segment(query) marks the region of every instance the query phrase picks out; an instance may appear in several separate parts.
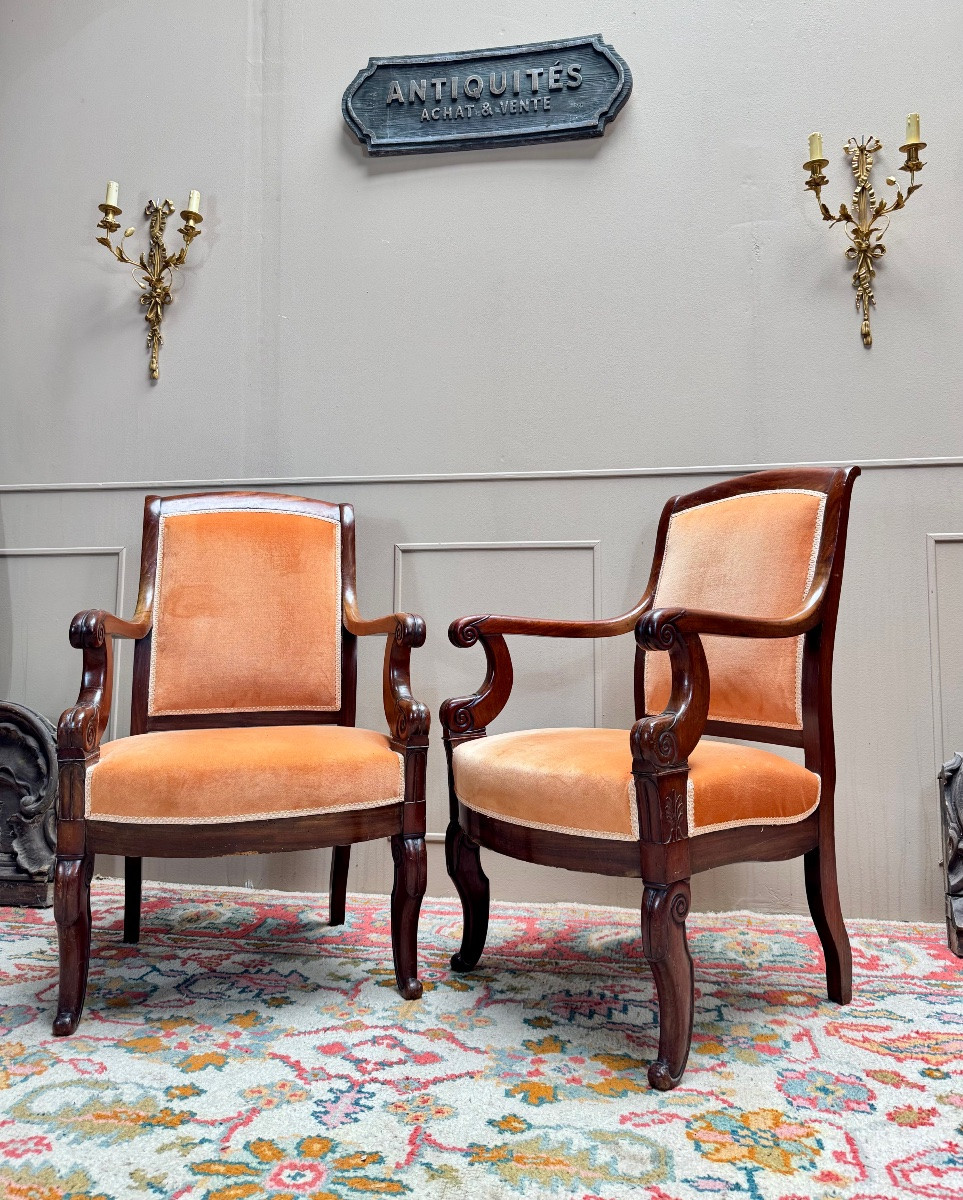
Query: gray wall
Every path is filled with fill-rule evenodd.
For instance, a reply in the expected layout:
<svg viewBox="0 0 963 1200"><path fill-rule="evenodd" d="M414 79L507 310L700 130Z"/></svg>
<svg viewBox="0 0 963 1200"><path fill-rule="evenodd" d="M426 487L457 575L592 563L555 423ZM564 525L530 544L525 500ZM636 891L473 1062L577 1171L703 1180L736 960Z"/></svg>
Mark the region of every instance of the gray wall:
<svg viewBox="0 0 963 1200"><path fill-rule="evenodd" d="M963 503L960 487L961 257L940 221L961 180L963 15L947 0L909 17L893 0L870 4L515 3L510 9L365 0L346 6L216 0L195 4L6 2L0 56L3 241L0 245L0 361L3 365L0 515L0 693L56 714L76 696L80 658L65 641L69 615L87 605L133 607L143 492L237 481L355 502L359 516L361 606L372 615L398 603L426 614L430 645L415 657L415 690L432 704L480 681L480 657L447 645L446 622L464 611L506 610L572 617L621 612L645 584L657 515L667 495L754 465L853 460L870 468L857 485L837 651L838 800L844 904L849 914L935 919L940 913L935 768L963 738ZM568 145L369 162L342 126L339 95L370 54L456 50L599 31L630 61L636 91L604 140ZM852 182L841 146L852 132L879 134L878 179L895 170L907 111L922 112L926 186L893 221L877 279L873 350L861 347L842 230L825 228L802 185L807 133L821 128L830 158L830 204L849 198ZM146 199L201 189L206 220L166 318L159 384L148 384L142 315L130 276L92 241L106 178L120 180L124 220L139 226ZM630 722L631 641L601 645L517 644L520 685L502 725ZM729 868L699 880L697 905L783 910L805 906L800 869L794 865ZM326 853L149 866L157 876L324 889ZM489 856L497 895L638 903L634 884L517 867ZM381 892L391 879L383 847L359 850L351 886ZM376 724L380 646L363 650L361 719ZM431 829L445 828L440 751L432 759ZM447 892L441 847L433 845L429 888Z"/></svg>

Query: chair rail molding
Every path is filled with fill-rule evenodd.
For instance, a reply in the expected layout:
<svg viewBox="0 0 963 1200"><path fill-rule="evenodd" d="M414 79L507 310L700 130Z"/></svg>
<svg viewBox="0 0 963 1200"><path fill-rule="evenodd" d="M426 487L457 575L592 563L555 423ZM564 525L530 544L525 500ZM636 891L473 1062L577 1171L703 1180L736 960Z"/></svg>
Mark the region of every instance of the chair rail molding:
<svg viewBox="0 0 963 1200"><path fill-rule="evenodd" d="M858 461L863 471L963 467L963 456L869 459L854 455L843 459L753 463L571 469L352 475L297 475L256 477L92 482L0 483L0 495L35 492L175 491L214 488L268 488L299 486L353 486L399 484L549 481L636 478L660 478L746 474L756 471L808 467L843 467Z"/></svg>
<svg viewBox="0 0 963 1200"><path fill-rule="evenodd" d="M0 559L114 556L116 560L116 577L114 601L114 612L123 616L125 582L126 546L79 546L0 547ZM122 657L122 642L118 641L114 648L114 670L113 687L116 695L118 689ZM108 727L109 740L117 737L117 712L116 707L111 714ZM64 651L73 654L67 639L68 627L65 623L63 634ZM77 668L80 672L80 656L77 654Z"/></svg>

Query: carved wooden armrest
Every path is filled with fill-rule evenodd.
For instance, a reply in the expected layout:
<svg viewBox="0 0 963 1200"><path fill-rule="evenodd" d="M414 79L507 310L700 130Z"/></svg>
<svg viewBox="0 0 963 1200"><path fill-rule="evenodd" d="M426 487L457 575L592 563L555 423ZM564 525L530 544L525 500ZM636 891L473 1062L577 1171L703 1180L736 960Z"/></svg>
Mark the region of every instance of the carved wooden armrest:
<svg viewBox="0 0 963 1200"><path fill-rule="evenodd" d="M430 724L430 713L428 707L413 697L410 682L410 649L422 646L427 634L424 619L417 614L397 613L370 620L362 619L355 606L345 603L344 624L348 632L356 636L387 635L383 679L383 697L385 714L393 741L407 745L426 745Z"/></svg>
<svg viewBox="0 0 963 1200"><path fill-rule="evenodd" d="M108 723L111 704L113 672L113 637L139 640L150 632L152 621L150 611L138 611L130 622L104 610L92 609L78 613L70 623L69 639L72 646L83 651L83 670L81 688L76 705L62 713L58 728L58 754L61 759L84 759L95 753Z"/></svg>
<svg viewBox="0 0 963 1200"><path fill-rule="evenodd" d="M675 607L653 610L640 617L635 629L637 643L643 650L668 652L672 671L672 689L665 712L644 717L634 725L631 736L635 769L643 773L685 768L687 758L701 737L707 720L709 697L709 675L700 635L754 638L783 638L799 636L813 627L819 619L824 588L817 586L798 613L785 618L745 618L719 612Z"/></svg>
<svg viewBox="0 0 963 1200"><path fill-rule="evenodd" d="M487 667L485 680L478 692L471 696L449 699L442 705L441 716L446 738L483 735L487 726L504 708L510 696L513 683L513 666L504 635L521 635L564 638L596 638L614 636L630 632L649 599L647 595L632 611L615 618L588 621L560 620L494 615L470 616L456 619L449 628L449 639L455 646L466 647L481 643L486 656Z"/></svg>
<svg viewBox="0 0 963 1200"><path fill-rule="evenodd" d="M597 638L629 633L634 627L643 606L639 605L629 613L613 618L587 621L561 620L497 615L473 616L459 618L452 623L449 630L449 637L453 644L460 646L475 644L479 636L489 637L493 635L521 635L564 638Z"/></svg>
<svg viewBox="0 0 963 1200"><path fill-rule="evenodd" d="M651 611L640 618L636 627L637 641L645 630L647 637L654 637L666 624L673 624L680 633L750 638L784 638L798 636L808 631L819 621L824 589L820 587L813 591L802 608L796 613L784 618L741 617L717 611L680 608L664 608ZM655 645L649 648L658 650L664 647Z"/></svg>
<svg viewBox="0 0 963 1200"><path fill-rule="evenodd" d="M97 648L104 645L106 637L118 637L130 640L140 640L150 631L152 623L150 612L138 612L129 622L105 610L91 609L76 614L71 622L69 636L71 645L80 649Z"/></svg>

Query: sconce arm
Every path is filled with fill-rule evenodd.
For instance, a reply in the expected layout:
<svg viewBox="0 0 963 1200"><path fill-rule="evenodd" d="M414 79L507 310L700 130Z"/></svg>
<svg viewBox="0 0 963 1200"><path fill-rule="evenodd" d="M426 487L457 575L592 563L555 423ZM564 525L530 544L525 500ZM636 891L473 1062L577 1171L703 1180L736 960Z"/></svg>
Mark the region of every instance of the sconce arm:
<svg viewBox="0 0 963 1200"><path fill-rule="evenodd" d="M833 224L841 223L852 224L856 224L855 219L845 203L841 203L838 215L834 215L827 205L823 202L819 200L819 208L823 220Z"/></svg>
<svg viewBox="0 0 963 1200"><path fill-rule="evenodd" d="M124 249L124 242L127 237L132 235L134 231L131 227L130 231L125 231L122 237L121 242L118 246L114 246L111 240L111 234L109 230L105 236L97 237L96 241L107 248L119 262L136 267L145 265L128 257ZM98 227L103 227L103 223Z"/></svg>

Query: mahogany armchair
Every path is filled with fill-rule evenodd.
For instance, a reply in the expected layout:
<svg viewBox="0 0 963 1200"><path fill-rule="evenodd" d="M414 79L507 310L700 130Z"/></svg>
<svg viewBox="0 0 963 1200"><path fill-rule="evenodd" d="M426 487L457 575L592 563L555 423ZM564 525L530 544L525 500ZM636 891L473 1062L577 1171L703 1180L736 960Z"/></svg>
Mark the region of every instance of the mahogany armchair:
<svg viewBox="0 0 963 1200"><path fill-rule="evenodd" d="M662 512L648 588L632 611L613 619L583 623L484 615L453 621L448 637L459 648L481 643L487 659L487 677L476 695L446 701L440 710L449 765L450 815L446 844L448 870L463 903L464 927L461 947L451 960L455 971L471 971L480 959L488 930L489 885L480 863L480 846L532 863L644 879L641 924L644 952L654 973L660 1020L658 1059L648 1067L649 1084L661 1090L673 1089L682 1077L691 1044L695 981L685 933L692 875L720 865L749 860L781 860L803 855L808 902L824 953L829 997L842 1005L851 1000L851 952L839 904L834 845L835 758L831 693L833 648L852 488L860 468L798 469L761 472L670 499ZM617 636L635 630L635 723L631 729L540 729L486 736L486 729L508 702L513 680L506 635L587 638ZM737 739L803 748L805 767L771 751L718 739Z"/></svg>
<svg viewBox="0 0 963 1200"><path fill-rule="evenodd" d="M351 844L388 836L394 859L391 923L396 985L407 1000L421 996L416 947L418 916L426 885L425 773L430 713L410 694L409 653L425 641L422 617L401 613L366 622L356 608L354 509L307 498L259 493L211 493L146 499L139 596L130 622L98 609L77 614L70 627L70 642L83 651L83 680L78 702L61 716L58 734L60 776L54 901L60 951L60 989L54 1034L70 1035L79 1023L85 995L91 939L90 886L95 851L124 855L126 867L124 941L139 940L142 856L194 857L331 847L330 924L342 924ZM389 734L355 728L357 637L386 636L383 696ZM114 637L135 641L130 736L102 744L111 709Z"/></svg>

